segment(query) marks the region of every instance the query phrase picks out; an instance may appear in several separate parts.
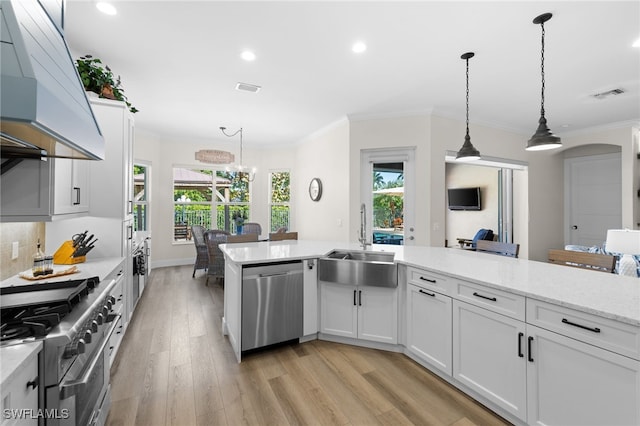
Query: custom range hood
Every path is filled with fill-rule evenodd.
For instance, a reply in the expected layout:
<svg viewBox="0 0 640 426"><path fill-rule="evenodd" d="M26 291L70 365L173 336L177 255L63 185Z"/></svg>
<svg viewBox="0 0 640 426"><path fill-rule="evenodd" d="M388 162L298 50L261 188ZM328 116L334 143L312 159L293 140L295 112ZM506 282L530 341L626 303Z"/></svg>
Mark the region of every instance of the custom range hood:
<svg viewBox="0 0 640 426"><path fill-rule="evenodd" d="M2 158L20 158L51 157L101 160L105 154L105 142L87 99L84 89L66 44L58 29L37 0L0 0L1 64L0 146Z"/></svg>

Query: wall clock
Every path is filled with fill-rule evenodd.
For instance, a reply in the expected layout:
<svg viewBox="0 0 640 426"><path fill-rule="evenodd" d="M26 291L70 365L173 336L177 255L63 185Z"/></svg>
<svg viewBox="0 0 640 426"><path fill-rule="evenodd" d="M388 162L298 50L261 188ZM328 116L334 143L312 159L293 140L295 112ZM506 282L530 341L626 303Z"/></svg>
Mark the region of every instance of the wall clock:
<svg viewBox="0 0 640 426"><path fill-rule="evenodd" d="M320 179L318 178L313 178L310 183L309 188L309 195L312 201L319 201L322 195L322 184Z"/></svg>

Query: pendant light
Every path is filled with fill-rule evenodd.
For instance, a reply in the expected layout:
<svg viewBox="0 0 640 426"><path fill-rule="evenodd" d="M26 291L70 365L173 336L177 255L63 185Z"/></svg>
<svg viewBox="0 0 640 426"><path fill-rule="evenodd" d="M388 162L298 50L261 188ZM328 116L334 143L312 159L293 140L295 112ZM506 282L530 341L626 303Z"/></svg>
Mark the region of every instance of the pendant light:
<svg viewBox="0 0 640 426"><path fill-rule="evenodd" d="M470 140L469 129L469 59L474 56L474 52L468 52L460 56L462 57L460 58L466 61L466 133L463 145L457 153L456 158L457 161L465 162L479 160L480 158L480 153L472 144Z"/></svg>
<svg viewBox="0 0 640 426"><path fill-rule="evenodd" d="M533 21L534 24L539 24L541 27L542 38L541 36L541 77L542 82L541 89L541 115L539 121L539 125L535 133L528 142L526 150L534 151L552 149L561 147L561 139L553 134L547 126L547 121L545 117L544 101L545 87L544 58L544 51L545 47L544 42L545 36L544 23L553 17L551 13L546 13L536 17Z"/></svg>

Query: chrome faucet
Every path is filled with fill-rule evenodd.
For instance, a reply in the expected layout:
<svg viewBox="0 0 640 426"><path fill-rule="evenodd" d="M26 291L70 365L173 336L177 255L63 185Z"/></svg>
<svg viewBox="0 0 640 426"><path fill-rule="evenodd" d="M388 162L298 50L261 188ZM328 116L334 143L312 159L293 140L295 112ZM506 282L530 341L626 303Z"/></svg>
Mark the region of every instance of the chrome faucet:
<svg viewBox="0 0 640 426"><path fill-rule="evenodd" d="M371 242L367 242L366 218L366 205L362 202L360 209L360 217L361 221L358 240L361 245L363 250L365 251L367 246L371 246Z"/></svg>

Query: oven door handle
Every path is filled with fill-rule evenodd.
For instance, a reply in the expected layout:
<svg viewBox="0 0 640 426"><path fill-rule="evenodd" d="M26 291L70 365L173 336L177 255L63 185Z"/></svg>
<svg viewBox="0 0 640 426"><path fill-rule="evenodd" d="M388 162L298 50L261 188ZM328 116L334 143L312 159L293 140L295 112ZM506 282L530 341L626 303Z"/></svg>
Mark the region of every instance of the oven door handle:
<svg viewBox="0 0 640 426"><path fill-rule="evenodd" d="M118 324L118 321L122 315L117 314L112 322L113 323L99 348L95 353L88 367L80 379L62 383L60 389L60 399L63 400L75 395L85 388L93 373L96 367L100 361L100 357L104 357L104 352L106 347L109 343L110 339Z"/></svg>

